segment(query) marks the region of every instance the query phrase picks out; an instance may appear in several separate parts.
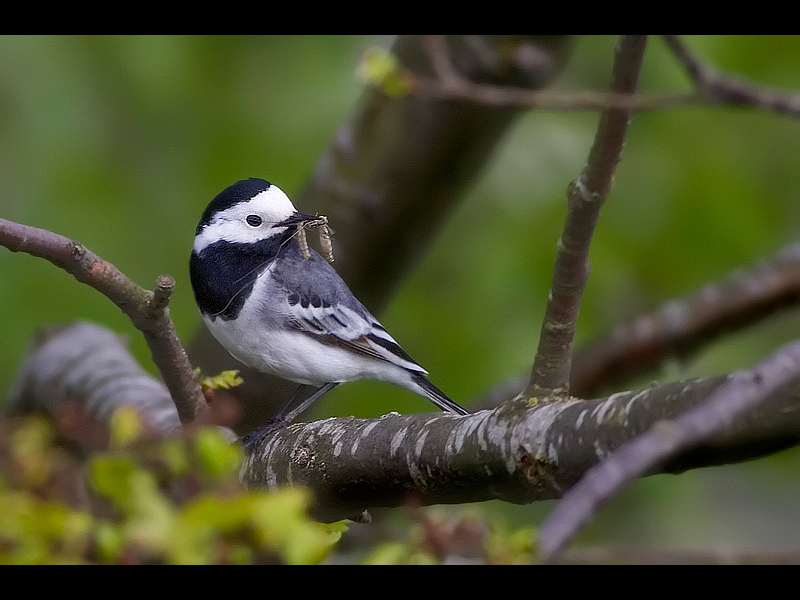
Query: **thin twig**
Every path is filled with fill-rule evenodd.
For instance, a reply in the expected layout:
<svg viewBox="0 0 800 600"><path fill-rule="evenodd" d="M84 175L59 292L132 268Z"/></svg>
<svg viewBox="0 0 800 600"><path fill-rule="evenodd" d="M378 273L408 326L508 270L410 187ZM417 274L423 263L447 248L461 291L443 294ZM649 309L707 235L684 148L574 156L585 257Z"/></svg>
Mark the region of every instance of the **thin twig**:
<svg viewBox="0 0 800 600"><path fill-rule="evenodd" d="M645 96L611 90L607 92L584 91L574 92L552 92L474 82L459 72L452 63L444 35L430 35L423 38L423 46L428 55L434 76L430 78L409 74L415 93L438 98L467 101L485 106L523 108L564 112L583 110L603 110L611 108L626 110L641 110L671 108L698 104L704 101L699 94L682 92Z"/></svg>
<svg viewBox="0 0 800 600"><path fill-rule="evenodd" d="M800 94L789 94L768 89L729 74L722 74L712 67L703 63L678 36L666 34L663 38L696 85L699 93L713 103L722 104L753 106L792 116L800 116Z"/></svg>
<svg viewBox="0 0 800 600"><path fill-rule="evenodd" d="M611 188L615 168L620 159L631 114L630 109L610 108L602 112L594 142L585 169L568 189L568 215L558 246L552 285L530 382L524 393L530 398L568 396L574 336L582 294L589 274L588 251L595 226L603 203ZM647 36L622 36L616 50L611 86L612 91L619 94L633 94L636 90L647 41Z"/></svg>
<svg viewBox="0 0 800 600"><path fill-rule="evenodd" d="M689 76L698 87L705 88L710 85L713 80L717 79L718 73L711 67L702 63L689 49L677 35L663 35L662 37L665 42L670 48L681 63Z"/></svg>
<svg viewBox="0 0 800 600"><path fill-rule="evenodd" d="M624 94L586 90L571 92L553 92L474 82L460 74L450 62L443 36L427 36L425 43L434 73L433 78L414 73L407 73L414 95L472 103L487 107L546 110L559 112L592 111L614 108L630 110L634 112L714 105L744 105L800 117L800 94L771 90L729 74L723 74L699 60L677 36L662 36L684 67L697 88L688 92L671 92L648 94Z"/></svg>
<svg viewBox="0 0 800 600"><path fill-rule="evenodd" d="M159 280L155 293L141 288L110 263L95 255L78 242L49 231L0 219L0 244L15 252L20 251L45 259L73 275L77 280L92 287L106 296L128 315L135 327L142 332L151 351L152 356L176 405L181 422L188 425L205 409L205 401L199 384L169 316L168 299L174 286L174 280L168 276L162 276Z"/></svg>
<svg viewBox="0 0 800 600"><path fill-rule="evenodd" d="M581 480L567 492L537 534L541 558L546 561L555 557L596 513L606 503L631 481L656 469L670 459L728 429L733 422L758 406L772 394L797 379L800 368L800 341L787 345L752 369L734 373L710 395L707 401L671 420L658 421L650 430L620 447L599 464L587 471Z"/></svg>
<svg viewBox="0 0 800 600"><path fill-rule="evenodd" d="M439 82L444 89L458 90L469 84L469 80L458 72L452 63L445 39L444 35L429 35L423 37L422 45L428 54L432 68L436 78L435 81Z"/></svg>
<svg viewBox="0 0 800 600"><path fill-rule="evenodd" d="M439 99L461 101L488 107L503 108L530 109L542 111L563 112L597 111L612 108L624 109L639 112L722 104L721 100L716 101L694 91L684 92L680 91L651 94L624 95L615 93L586 90L570 92L540 91L478 83L462 80L464 85L445 84L441 80L417 76L414 80L415 84L413 89L415 94Z"/></svg>
<svg viewBox="0 0 800 600"><path fill-rule="evenodd" d="M165 310L169 303L170 297L174 291L175 285L175 279L168 275L160 275L157 279L153 295L149 303L148 308L153 316L160 311Z"/></svg>

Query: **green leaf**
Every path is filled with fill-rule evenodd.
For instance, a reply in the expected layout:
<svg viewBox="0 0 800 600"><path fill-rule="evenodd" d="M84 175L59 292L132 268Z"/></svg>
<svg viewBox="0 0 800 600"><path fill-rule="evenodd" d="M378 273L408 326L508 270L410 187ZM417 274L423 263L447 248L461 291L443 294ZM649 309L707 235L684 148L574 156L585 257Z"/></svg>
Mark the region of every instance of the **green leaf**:
<svg viewBox="0 0 800 600"><path fill-rule="evenodd" d="M128 406L121 406L114 411L109 422L109 430L112 448L123 448L129 446L140 438L144 430L144 427L139 413L135 408Z"/></svg>
<svg viewBox="0 0 800 600"><path fill-rule="evenodd" d="M229 370L223 371L217 375L213 376L202 376L199 367L195 372L203 389L228 389L239 386L243 383L239 370Z"/></svg>
<svg viewBox="0 0 800 600"><path fill-rule="evenodd" d="M310 502L310 493L302 488L285 488L276 491L268 492L252 492L253 502L252 522L258 539L266 547L278 551L284 561L289 564L315 564L322 560L341 536L342 528L341 523L328 527L310 519L306 513Z"/></svg>
<svg viewBox="0 0 800 600"><path fill-rule="evenodd" d="M394 97L406 96L411 92L412 86L411 76L399 62L395 56L379 48L373 47L364 51L357 67L357 76L363 83L381 88L388 95Z"/></svg>
<svg viewBox="0 0 800 600"><path fill-rule="evenodd" d="M23 485L34 487L44 483L51 474L54 466L50 452L54 438L54 432L52 426L46 419L39 417L27 417L11 432L10 449L16 463L20 467Z"/></svg>
<svg viewBox="0 0 800 600"><path fill-rule="evenodd" d="M214 479L220 479L227 476L236 477L243 458L242 448L237 444L231 444L219 430L214 428L203 428L196 433L193 443L194 451L204 473Z"/></svg>
<svg viewBox="0 0 800 600"><path fill-rule="evenodd" d="M125 540L154 553L161 553L168 547L174 527L174 510L170 502L160 491L154 473L139 467L131 457L103 455L95 457L90 464L90 481L97 492L110 500L122 513Z"/></svg>
<svg viewBox="0 0 800 600"><path fill-rule="evenodd" d="M131 496L131 481L134 473L138 468L132 458L120 456L100 455L92 460L90 466L90 482L97 492L110 500L116 505L121 507L127 504Z"/></svg>
<svg viewBox="0 0 800 600"><path fill-rule="evenodd" d="M361 564L368 565L410 565L437 564L436 559L428 553L415 548L413 544L400 542L385 542L375 547L366 558L364 558Z"/></svg>
<svg viewBox="0 0 800 600"><path fill-rule="evenodd" d="M0 564L50 564L81 563L88 546L91 517L87 514L76 511L55 502L43 501L26 492L9 492L0 495Z"/></svg>

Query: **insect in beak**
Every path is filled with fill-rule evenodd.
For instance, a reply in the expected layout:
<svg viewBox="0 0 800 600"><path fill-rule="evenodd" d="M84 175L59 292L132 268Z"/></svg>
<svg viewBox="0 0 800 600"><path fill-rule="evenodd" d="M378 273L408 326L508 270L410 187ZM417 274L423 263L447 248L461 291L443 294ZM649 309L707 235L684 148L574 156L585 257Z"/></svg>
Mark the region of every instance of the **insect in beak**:
<svg viewBox="0 0 800 600"><path fill-rule="evenodd" d="M315 221L319 222L321 217L298 212L295 212L286 219L275 224L276 227L289 226L294 226L299 224L308 223Z"/></svg>
<svg viewBox="0 0 800 600"><path fill-rule="evenodd" d="M297 238L304 261L311 257L310 256L306 234L306 229L317 229L320 237L320 245L324 256L329 263L333 263L334 259L331 241L331 231L329 226L327 217L320 215L313 216L296 213L278 225L295 225Z"/></svg>

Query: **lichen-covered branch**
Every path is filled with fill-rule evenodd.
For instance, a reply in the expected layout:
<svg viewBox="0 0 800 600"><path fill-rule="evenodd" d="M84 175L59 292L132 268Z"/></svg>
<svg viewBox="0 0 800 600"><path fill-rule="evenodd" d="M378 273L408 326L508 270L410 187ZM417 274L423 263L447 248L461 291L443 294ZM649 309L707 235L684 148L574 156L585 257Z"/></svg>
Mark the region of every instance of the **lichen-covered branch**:
<svg viewBox="0 0 800 600"><path fill-rule="evenodd" d="M568 212L564 229L558 244L552 283L530 382L524 393L528 397L568 397L574 337L583 290L589 275L588 253L591 240L601 207L611 188L615 168L620 159L631 115L631 109L607 108L601 114L600 121L586 166L580 176L570 185L567 196ZM632 94L636 91L647 41L647 36L622 36L617 46L611 80L611 90L620 94Z"/></svg>
<svg viewBox="0 0 800 600"><path fill-rule="evenodd" d="M676 417L666 417L655 422L648 431L622 446L585 474L579 483L570 489L554 511L540 528L537 537L542 559L547 560L559 553L574 536L594 515L603 505L634 479L652 472L662 464L683 451L692 449L725 431L741 416L752 415L752 411L786 386L796 391L800 370L800 342L793 342L751 369L732 374L711 393L706 401ZM795 403L785 406L784 412L800 413L800 406L795 399Z"/></svg>
<svg viewBox="0 0 800 600"><path fill-rule="evenodd" d="M313 490L318 500L317 516L330 520L357 515L366 508L396 506L409 502L417 504L456 503L499 499L520 504L561 497L587 471L619 447L664 419L675 419L685 411L703 403L728 377L720 376L619 393L597 400L548 403L529 408L521 401L508 402L497 408L462 417L445 414L387 415L379 419L333 418L311 423L299 423L273 433L252 449L241 475L248 486L305 485ZM800 382L772 394L758 409L737 418L727 428L651 472L671 472L752 458L800 443Z"/></svg>
<svg viewBox="0 0 800 600"><path fill-rule="evenodd" d="M15 252L24 252L47 260L70 273L79 281L92 287L106 296L126 314L137 329L142 332L151 351L153 360L159 369L175 404L182 423L190 423L204 410L205 401L198 382L169 316L168 299L175 284L171 277L163 276L159 278L156 294L140 287L122 273L112 264L95 255L78 242L49 231L0 219L0 244Z"/></svg>
<svg viewBox="0 0 800 600"><path fill-rule="evenodd" d="M316 516L328 520L358 516L366 509L411 504L457 503L495 499L521 503L561 497L587 471L620 446L663 420L672 420L708 399L729 378L720 376L619 393L606 398L544 404L532 408L518 400L464 417L441 413L406 415L390 414L378 419L334 418L311 423L297 423L268 435L252 449L242 470L242 482L251 487L306 485L317 495ZM36 342L12 388L8 410L14 414L36 411L54 412L63 400L78 401L92 418L104 424L118 406L135 406L157 433L168 434L179 429L179 421L165 387L140 369L116 335L105 329L86 323L74 325ZM740 415L722 431L650 472L679 472L691 468L735 462L760 456L800 443L800 376L749 413Z"/></svg>

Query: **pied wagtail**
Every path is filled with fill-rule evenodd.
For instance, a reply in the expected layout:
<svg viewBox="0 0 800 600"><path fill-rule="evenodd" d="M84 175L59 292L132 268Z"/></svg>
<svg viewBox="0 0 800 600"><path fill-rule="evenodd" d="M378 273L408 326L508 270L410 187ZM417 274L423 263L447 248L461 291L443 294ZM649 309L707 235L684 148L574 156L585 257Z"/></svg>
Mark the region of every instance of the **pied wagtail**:
<svg viewBox="0 0 800 600"><path fill-rule="evenodd" d="M218 194L207 206L197 227L190 262L191 283L199 310L211 333L234 357L247 366L300 384L273 421L289 422L319 397L340 383L361 379L372 379L392 383L426 398L442 410L463 415L470 414L427 380L427 372L406 353L379 322L355 297L336 271L313 249L305 260L296 238L298 224L319 221L318 217L298 212L286 194L276 186L262 179L252 178L231 185ZM294 403L310 392L309 396L293 409Z"/></svg>

